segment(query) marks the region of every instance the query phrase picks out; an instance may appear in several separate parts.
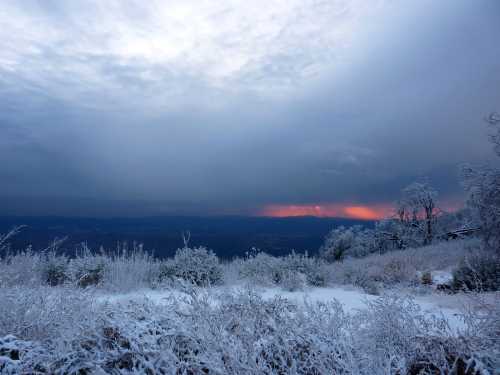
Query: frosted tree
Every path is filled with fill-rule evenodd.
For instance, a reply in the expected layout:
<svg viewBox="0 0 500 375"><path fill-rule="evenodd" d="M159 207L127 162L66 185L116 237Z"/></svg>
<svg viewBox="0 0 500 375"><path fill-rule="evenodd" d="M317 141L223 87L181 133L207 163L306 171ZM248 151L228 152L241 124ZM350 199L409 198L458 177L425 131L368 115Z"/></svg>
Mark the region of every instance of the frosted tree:
<svg viewBox="0 0 500 375"><path fill-rule="evenodd" d="M430 244L435 236L435 227L437 212L436 205L437 191L426 182L414 182L402 190L402 196L397 205L397 212L399 219L406 231L406 235L412 235L418 237L415 239L425 245Z"/></svg>
<svg viewBox="0 0 500 375"><path fill-rule="evenodd" d="M490 135L490 139L494 146L494 150L496 154L500 157L500 114L495 112L493 112L486 118L486 122L495 130Z"/></svg>
<svg viewBox="0 0 500 375"><path fill-rule="evenodd" d="M468 194L468 203L470 207L476 211L478 220L486 247L495 250L500 253L500 167L490 165L488 166L478 167L464 166L462 170L463 180L465 189ZM500 158L500 115L497 113L492 113L486 120L493 129L490 139L493 145L496 155Z"/></svg>

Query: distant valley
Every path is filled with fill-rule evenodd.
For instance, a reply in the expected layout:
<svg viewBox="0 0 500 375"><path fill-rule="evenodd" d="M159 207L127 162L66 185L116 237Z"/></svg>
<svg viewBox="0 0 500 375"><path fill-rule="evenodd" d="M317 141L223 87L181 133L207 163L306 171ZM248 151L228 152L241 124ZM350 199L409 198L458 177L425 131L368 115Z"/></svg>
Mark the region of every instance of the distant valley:
<svg viewBox="0 0 500 375"><path fill-rule="evenodd" d="M143 244L146 251L154 251L155 255L161 258L174 255L176 249L183 245L182 232L191 232L190 246L205 246L213 250L219 257L227 259L243 255L253 247L274 255L286 255L293 249L299 252L307 251L311 254L315 254L323 242L325 236L332 228L342 225L348 226L356 224L372 226L373 222L336 218L296 217L282 218L227 216L223 217L191 217L179 216L173 217L124 218L72 218L50 217L0 217L0 234L17 225L27 225L20 233L11 240L12 247L17 249L24 248L31 244L34 250L44 249L56 238L68 237L60 250L71 255L83 241L93 250L98 250L101 245L109 251L115 250L120 243L128 242L128 247L132 248L134 242Z"/></svg>

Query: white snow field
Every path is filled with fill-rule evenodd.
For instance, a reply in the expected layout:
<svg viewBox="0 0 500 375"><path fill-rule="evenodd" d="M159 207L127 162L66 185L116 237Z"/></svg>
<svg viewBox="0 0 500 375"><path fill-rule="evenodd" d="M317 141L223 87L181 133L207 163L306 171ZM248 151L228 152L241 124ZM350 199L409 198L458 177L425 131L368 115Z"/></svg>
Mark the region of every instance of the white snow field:
<svg viewBox="0 0 500 375"><path fill-rule="evenodd" d="M170 289L144 289L126 293L107 291L103 289L77 289L68 286L54 287L47 286L0 288L0 332L6 332L0 338L0 374L49 373L57 375L68 374L249 374L348 374L371 375L435 373L439 369L446 374L457 368L470 368L478 371L473 374L490 375L500 366L497 345L499 293L443 295L429 287L425 289L425 296L416 290L400 288L387 289L380 296L370 295L359 289L345 286L313 287L291 292L277 287L234 286L202 287L180 284ZM494 308L489 312L480 308L484 302L492 303Z"/></svg>
<svg viewBox="0 0 500 375"><path fill-rule="evenodd" d="M270 300L276 297L280 297L298 305L320 302L329 302L333 300L340 302L346 312L351 313L366 309L367 302L377 300L378 296L370 295L357 288L337 286L339 287L313 287L300 291L288 291L275 287L257 287L251 288L266 300ZM391 292L403 295L411 295L420 308L422 312L429 316L434 316L446 319L451 330L456 331L465 327L462 315L466 309L479 309L476 303L471 297L464 294L456 294L452 295L437 293L432 293L424 295L416 295L404 290ZM165 290L157 290L145 289L139 291L121 294L103 294L97 300L101 302L117 303L136 302L145 299L158 305L166 304L173 297L180 297L188 295L177 289ZM209 294L216 295L230 292L234 293L246 287L242 286L229 287L215 287L203 290ZM487 293L483 296L483 300L492 302L500 300L500 293Z"/></svg>

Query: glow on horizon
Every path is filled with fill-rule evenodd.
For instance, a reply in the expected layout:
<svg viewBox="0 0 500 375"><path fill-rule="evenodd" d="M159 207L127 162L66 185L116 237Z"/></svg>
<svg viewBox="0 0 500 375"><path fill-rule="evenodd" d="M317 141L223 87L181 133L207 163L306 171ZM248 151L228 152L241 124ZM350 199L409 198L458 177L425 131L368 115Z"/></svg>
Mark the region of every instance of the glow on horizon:
<svg viewBox="0 0 500 375"><path fill-rule="evenodd" d="M259 216L280 217L317 216L315 217L336 217L356 219L367 220L379 220L383 218L391 216L394 211L392 204L361 205L357 204L332 204L310 205L306 204L300 205L276 205L272 204L265 207L259 212Z"/></svg>
<svg viewBox="0 0 500 375"><path fill-rule="evenodd" d="M393 203L380 203L370 204L348 203L328 203L324 204L271 204L266 206L257 213L257 216L278 217L297 217L301 216L332 217L367 220L378 220L393 217L395 213L395 207ZM439 208L436 212L456 212L464 207L464 202L462 197L449 197L438 203Z"/></svg>

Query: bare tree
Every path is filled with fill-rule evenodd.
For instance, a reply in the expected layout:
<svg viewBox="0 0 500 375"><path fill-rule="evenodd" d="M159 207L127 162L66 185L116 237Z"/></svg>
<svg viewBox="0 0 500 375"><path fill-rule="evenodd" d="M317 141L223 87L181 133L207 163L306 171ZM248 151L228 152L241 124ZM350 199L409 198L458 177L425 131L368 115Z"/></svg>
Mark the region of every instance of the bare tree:
<svg viewBox="0 0 500 375"><path fill-rule="evenodd" d="M402 190L402 196L397 205L397 212L399 219L403 225L407 228L409 233L417 233L418 237L423 237L423 244L426 245L431 243L435 235L434 230L437 212L436 203L437 191L426 182L414 182Z"/></svg>

